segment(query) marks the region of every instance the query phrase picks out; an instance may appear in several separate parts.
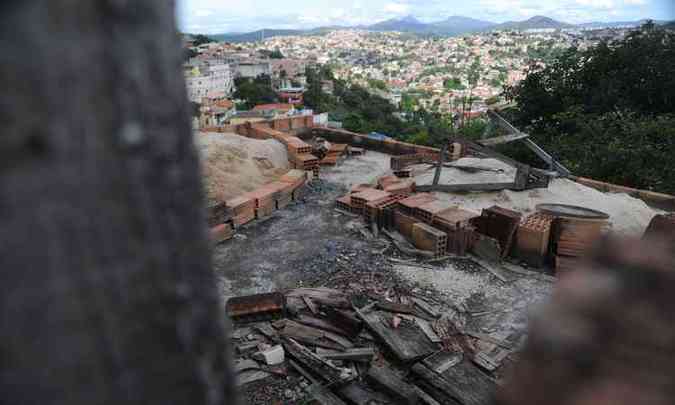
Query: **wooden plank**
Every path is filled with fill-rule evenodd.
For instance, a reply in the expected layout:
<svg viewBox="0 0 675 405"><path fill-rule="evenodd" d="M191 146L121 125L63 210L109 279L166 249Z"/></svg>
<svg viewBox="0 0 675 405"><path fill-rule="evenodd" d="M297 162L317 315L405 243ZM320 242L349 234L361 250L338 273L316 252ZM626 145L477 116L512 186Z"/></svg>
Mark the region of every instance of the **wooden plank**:
<svg viewBox="0 0 675 405"><path fill-rule="evenodd" d="M441 374L437 373L428 367L423 363L417 363L412 367L412 371L422 379L421 383L424 388L429 388L429 392L433 398L441 403L459 404L466 405L484 405L492 402L494 393L496 388L496 384L469 361L465 360L460 363L447 369Z"/></svg>
<svg viewBox="0 0 675 405"><path fill-rule="evenodd" d="M389 328L390 320L388 315L379 311L374 311L367 313L359 311L356 313L361 317L372 332L384 342L387 347L391 350L398 359L404 362L412 361L432 353L438 349L438 345L430 342L422 330L415 324L404 325L396 329Z"/></svg>
<svg viewBox="0 0 675 405"><path fill-rule="evenodd" d="M360 334L363 329L363 322L350 313L327 306L322 308L327 320L336 325L340 330L344 331L345 336L352 338L356 338Z"/></svg>
<svg viewBox="0 0 675 405"><path fill-rule="evenodd" d="M483 341L491 343L508 350L512 350L513 348L511 345L501 340L495 338L487 334L471 331L465 331L464 334Z"/></svg>
<svg viewBox="0 0 675 405"><path fill-rule="evenodd" d="M425 334L429 339L431 342L436 343L440 343L443 341L442 340L436 333L433 329L431 325L428 321L418 318L416 320L417 323Z"/></svg>
<svg viewBox="0 0 675 405"><path fill-rule="evenodd" d="M350 377L346 375L341 370L313 353L293 339L285 339L283 345L287 353L305 367L309 370L313 371L317 375L332 384L338 384L343 382Z"/></svg>
<svg viewBox="0 0 675 405"><path fill-rule="evenodd" d="M415 305L419 307L421 310L429 315L434 318L440 318L441 316L440 312L439 312L425 301L417 297L411 297L411 299Z"/></svg>
<svg viewBox="0 0 675 405"><path fill-rule="evenodd" d="M339 335L333 333L304 325L289 320L281 332L282 337L292 338L305 344L329 349L340 350L353 347L353 344L345 338L337 337Z"/></svg>
<svg viewBox="0 0 675 405"><path fill-rule="evenodd" d="M370 347L365 348L356 348L350 349L343 351L338 351L322 349L317 349L317 355L327 360L343 360L365 362L371 362L375 354L375 350Z"/></svg>
<svg viewBox="0 0 675 405"><path fill-rule="evenodd" d="M388 367L372 366L365 377L371 384L380 389L385 391L387 394L396 399L396 403L411 405L415 405L419 403L419 397L413 388L413 387L406 383Z"/></svg>
<svg viewBox="0 0 675 405"><path fill-rule="evenodd" d="M306 305L303 299L303 297L311 298L316 304L325 305L337 308L350 309L351 305L344 293L340 291L326 288L300 288L289 291L286 295L287 306L299 310L303 309Z"/></svg>
<svg viewBox="0 0 675 405"><path fill-rule="evenodd" d="M295 321L301 324L312 327L339 334L344 336L348 336L347 332L334 325L326 320L305 315L298 315L295 319Z"/></svg>
<svg viewBox="0 0 675 405"><path fill-rule="evenodd" d="M318 309L314 303L313 303L312 299L306 296L302 296L302 298L304 302L308 308L314 315L318 314Z"/></svg>

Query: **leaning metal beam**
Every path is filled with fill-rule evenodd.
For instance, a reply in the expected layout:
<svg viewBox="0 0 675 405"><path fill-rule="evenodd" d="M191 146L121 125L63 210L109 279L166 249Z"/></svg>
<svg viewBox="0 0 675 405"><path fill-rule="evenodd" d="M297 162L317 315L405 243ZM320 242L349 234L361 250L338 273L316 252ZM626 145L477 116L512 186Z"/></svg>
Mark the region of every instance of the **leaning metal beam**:
<svg viewBox="0 0 675 405"><path fill-rule="evenodd" d="M563 176L566 177L572 173L564 166L558 162L549 154L528 137L526 137L521 140L527 147L548 164L551 170L555 170ZM496 122L500 126L510 133L513 134L525 134L520 131L495 111L491 110L488 110L488 115L492 121Z"/></svg>

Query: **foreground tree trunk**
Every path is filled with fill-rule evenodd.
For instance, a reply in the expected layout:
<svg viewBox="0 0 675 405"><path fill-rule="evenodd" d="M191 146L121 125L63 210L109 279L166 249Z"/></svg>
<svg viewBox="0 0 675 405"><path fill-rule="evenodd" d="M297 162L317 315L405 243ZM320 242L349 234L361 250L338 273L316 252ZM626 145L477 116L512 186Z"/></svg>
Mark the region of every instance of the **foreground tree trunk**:
<svg viewBox="0 0 675 405"><path fill-rule="evenodd" d="M188 104L181 69L182 56L174 21L174 4L168 0L5 0L0 3L0 77L4 86L0 95L0 327L0 404L218 404L231 401L223 322L210 264L196 152L192 144Z"/></svg>

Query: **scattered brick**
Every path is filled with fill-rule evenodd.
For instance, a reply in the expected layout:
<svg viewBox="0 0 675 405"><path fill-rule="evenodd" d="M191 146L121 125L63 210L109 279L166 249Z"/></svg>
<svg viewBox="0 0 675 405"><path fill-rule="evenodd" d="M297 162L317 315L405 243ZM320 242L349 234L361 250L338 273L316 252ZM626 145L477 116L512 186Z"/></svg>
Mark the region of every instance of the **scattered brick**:
<svg viewBox="0 0 675 405"><path fill-rule="evenodd" d="M435 200L433 201L427 202L416 207L413 213L416 217L429 224L432 224L435 217L442 212L447 211L453 208L453 204L446 201Z"/></svg>
<svg viewBox="0 0 675 405"><path fill-rule="evenodd" d="M416 208L429 202L436 200L436 199L432 194L426 193L419 193L399 201L399 209L404 213L408 215L414 215Z"/></svg>
<svg viewBox="0 0 675 405"><path fill-rule="evenodd" d="M483 210L481 217L474 220L474 224L480 234L488 236L497 240L502 249L500 257L504 258L510 253L514 238L522 219L522 213L496 206L487 209Z"/></svg>
<svg viewBox="0 0 675 405"><path fill-rule="evenodd" d="M408 239L412 239L413 233L413 226L421 221L411 216L406 214L398 209L393 210L393 217L394 227L400 233Z"/></svg>
<svg viewBox="0 0 675 405"><path fill-rule="evenodd" d="M256 209L256 219L260 220L268 217L272 215L273 215L274 212L276 208L276 204L274 200L272 200L257 208Z"/></svg>
<svg viewBox="0 0 675 405"><path fill-rule="evenodd" d="M446 233L427 224L423 223L415 223L412 227L412 236L413 244L419 249L433 252L436 257L445 256L447 252L448 241Z"/></svg>
<svg viewBox="0 0 675 405"><path fill-rule="evenodd" d="M391 194L381 190L371 189L356 193L351 195L351 204L355 212L359 214L365 214L365 210L366 204L371 203L375 203L383 201L391 197Z"/></svg>
<svg viewBox="0 0 675 405"><path fill-rule="evenodd" d="M232 224L228 223L224 223L211 228L210 233L210 238L212 242L218 244L230 239L234 236L234 228Z"/></svg>

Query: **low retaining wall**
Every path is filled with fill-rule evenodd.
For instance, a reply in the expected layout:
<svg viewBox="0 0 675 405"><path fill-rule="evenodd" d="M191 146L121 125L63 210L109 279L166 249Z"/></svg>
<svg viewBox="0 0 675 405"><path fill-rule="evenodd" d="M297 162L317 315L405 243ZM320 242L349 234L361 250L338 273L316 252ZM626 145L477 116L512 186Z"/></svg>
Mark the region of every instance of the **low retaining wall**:
<svg viewBox="0 0 675 405"><path fill-rule="evenodd" d="M392 155L425 154L436 155L440 153L440 149L424 146L411 144L393 140L380 140L371 138L365 135L355 133L344 130L321 127L316 127L311 130L311 133L300 135L300 137L306 139L312 136L320 136L333 143L345 143L350 145L380 152Z"/></svg>

